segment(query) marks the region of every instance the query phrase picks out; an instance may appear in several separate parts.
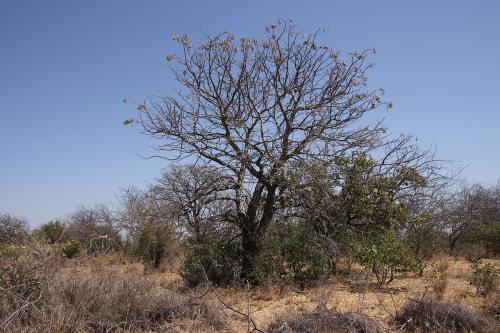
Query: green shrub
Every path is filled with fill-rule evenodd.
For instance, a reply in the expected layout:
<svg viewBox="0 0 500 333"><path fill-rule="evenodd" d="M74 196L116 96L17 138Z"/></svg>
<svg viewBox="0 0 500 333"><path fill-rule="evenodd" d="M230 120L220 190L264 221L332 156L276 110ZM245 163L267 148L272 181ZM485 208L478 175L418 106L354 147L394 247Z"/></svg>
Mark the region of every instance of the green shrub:
<svg viewBox="0 0 500 333"><path fill-rule="evenodd" d="M65 224L60 221L50 221L40 227L40 234L48 243L52 244L56 243L61 242L65 231Z"/></svg>
<svg viewBox="0 0 500 333"><path fill-rule="evenodd" d="M476 263L471 264L472 271L472 275L470 283L476 287L477 293L484 296L490 293L494 290L494 286L495 281L498 276L498 273L496 269L493 265L489 263L484 264Z"/></svg>
<svg viewBox="0 0 500 333"><path fill-rule="evenodd" d="M490 254L495 255L500 255L500 222L498 222L488 225L479 225L473 228L471 234L469 242L473 244L478 244L484 247Z"/></svg>
<svg viewBox="0 0 500 333"><path fill-rule="evenodd" d="M394 273L398 271L419 271L420 262L416 256L402 243L396 238L394 232L389 230L385 230L361 241L357 249L357 259L362 265L370 269L376 277L378 284L390 283L394 278Z"/></svg>
<svg viewBox="0 0 500 333"><path fill-rule="evenodd" d="M118 233L107 235L100 235L93 238L89 240L86 247L88 254L103 253L109 253L120 250L122 246L121 238Z"/></svg>
<svg viewBox="0 0 500 333"><path fill-rule="evenodd" d="M226 286L236 281L240 275L241 269L242 250L240 241L223 239L219 239L201 244L192 244L188 245L186 258L182 268L181 274L185 282L188 287L194 287L204 283L207 279L216 286Z"/></svg>
<svg viewBox="0 0 500 333"><path fill-rule="evenodd" d="M279 281L283 282L296 284L302 288L315 282L328 273L328 258L320 248L316 245L307 232L298 226L290 225L286 225L270 230L263 243L263 249L258 259L258 273L260 280L270 280L275 282Z"/></svg>
<svg viewBox="0 0 500 333"><path fill-rule="evenodd" d="M18 249L15 245L7 243L0 243L0 257L10 257L16 254L18 250Z"/></svg>
<svg viewBox="0 0 500 333"><path fill-rule="evenodd" d="M60 244L60 249L63 254L65 257L70 259L75 257L82 249L82 245L80 241L76 240L71 240L61 245Z"/></svg>

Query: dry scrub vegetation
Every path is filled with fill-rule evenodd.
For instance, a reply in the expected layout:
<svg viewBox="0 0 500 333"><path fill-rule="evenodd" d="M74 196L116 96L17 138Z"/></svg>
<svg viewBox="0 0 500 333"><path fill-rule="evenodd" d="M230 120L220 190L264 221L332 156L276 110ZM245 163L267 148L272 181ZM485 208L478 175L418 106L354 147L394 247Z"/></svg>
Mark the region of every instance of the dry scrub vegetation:
<svg viewBox="0 0 500 333"><path fill-rule="evenodd" d="M155 140L155 155L195 163L190 165L172 164L143 189L126 188L114 206L81 207L61 220L51 221L30 232L26 220L7 214L0 214L0 332L347 332L368 333L398 331L413 332L498 332L498 277L500 250L500 185L458 184L457 170L430 151L421 149L412 136L393 134L380 122L371 122L375 110L393 105L383 99L384 89L371 90L367 83L373 49L343 54L320 42L321 31L307 35L286 19L266 27L262 39L236 36L227 32L193 42L188 35L174 36L179 52L166 56L179 87L173 96L152 96L136 106L135 116L124 121Z"/></svg>
<svg viewBox="0 0 500 333"><path fill-rule="evenodd" d="M470 264L463 259L441 256L419 277L415 274L400 276L389 285L381 286L369 275L363 275L362 267L354 265L350 272L333 277L314 287L301 289L288 285L264 285L252 288L237 286L222 288L211 287L206 284L195 289L187 289L177 272L179 265L166 264L156 271L145 269L144 264L133 260L121 253L94 255L80 255L72 259L65 258L50 245L38 244L2 251L0 280L1 284L0 323L2 332L250 332L363 332L367 333L390 332L498 332L498 288L485 295L480 294L470 282L473 273ZM447 283L445 288L436 290L435 279L445 279ZM365 276L364 288L354 287L363 276ZM488 260L494 267L500 267L500 260ZM440 272L436 278L436 270L446 270Z"/></svg>
<svg viewBox="0 0 500 333"><path fill-rule="evenodd" d="M101 332L174 331L178 328L187 331L219 331L226 327L225 317L217 304L208 304L203 301L164 283L165 275L144 275L142 265L117 261L121 261L117 254L112 256L81 258L68 260L42 246L28 250L22 249L8 257L2 257L0 323L1 331L18 332ZM40 258L40 252L44 252L45 257Z"/></svg>

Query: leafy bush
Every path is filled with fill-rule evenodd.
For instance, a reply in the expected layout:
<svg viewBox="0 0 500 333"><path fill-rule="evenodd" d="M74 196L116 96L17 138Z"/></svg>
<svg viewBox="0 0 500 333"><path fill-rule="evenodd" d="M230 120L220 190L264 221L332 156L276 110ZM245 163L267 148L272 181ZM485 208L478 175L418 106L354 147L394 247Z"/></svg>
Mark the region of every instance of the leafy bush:
<svg viewBox="0 0 500 333"><path fill-rule="evenodd" d="M402 330L409 332L448 332L452 333L487 332L493 332L493 325L480 313L462 304L446 303L433 300L422 299L420 300L409 300L403 309L396 315L394 325Z"/></svg>
<svg viewBox="0 0 500 333"><path fill-rule="evenodd" d="M65 224L60 221L51 221L41 226L40 229L39 233L48 243L52 244L57 243L61 241L64 234L65 228Z"/></svg>
<svg viewBox="0 0 500 333"><path fill-rule="evenodd" d="M15 245L7 243L0 243L0 257L9 257L14 255L17 253L18 249Z"/></svg>
<svg viewBox="0 0 500 333"><path fill-rule="evenodd" d="M483 264L475 263L471 265L472 271L472 275L470 283L476 287L476 292L481 295L487 295L493 291L494 291L494 286L495 281L498 276L498 273L496 269L493 265L489 263Z"/></svg>
<svg viewBox="0 0 500 333"><path fill-rule="evenodd" d="M144 223L139 230L135 247L135 254L142 258L146 268L158 269L165 258L168 254L169 246L172 240L172 232L168 225L157 223Z"/></svg>
<svg viewBox="0 0 500 333"><path fill-rule="evenodd" d="M357 258L362 265L371 269L373 273L376 277L379 284L389 283L393 280L395 271L417 271L420 265L419 261L404 244L397 240L393 232L388 230L376 234L361 241L357 250Z"/></svg>
<svg viewBox="0 0 500 333"><path fill-rule="evenodd" d="M500 222L498 222L486 228L483 233L483 237L485 244L486 248L493 254L496 255L500 255Z"/></svg>
<svg viewBox="0 0 500 333"><path fill-rule="evenodd" d="M479 225L472 229L470 242L473 244L478 244L481 246L491 254L494 255L500 255L500 222L498 222L488 225Z"/></svg>
<svg viewBox="0 0 500 333"><path fill-rule="evenodd" d="M151 268L154 269L158 269L169 253L169 249L172 242L173 241L172 232L169 225L162 223L153 223L143 223L136 235L136 240L134 246L134 253L141 258L144 263L144 267L147 269Z"/></svg>
<svg viewBox="0 0 500 333"><path fill-rule="evenodd" d="M82 249L82 245L80 241L76 240L72 240L60 245L60 249L64 256L69 259L74 258Z"/></svg>
<svg viewBox="0 0 500 333"><path fill-rule="evenodd" d="M258 275L261 280L281 281L287 283L293 283L298 285L302 288L316 281L328 273L328 259L321 249L317 246L305 231L298 226L290 225L275 228L269 232L263 244L263 249L258 260Z"/></svg>
<svg viewBox="0 0 500 333"><path fill-rule="evenodd" d="M188 287L194 287L204 283L207 279L216 286L226 286L234 282L239 278L241 270L242 247L239 241L223 239L219 239L200 244L192 244L188 245L186 258L182 268L181 274L185 282Z"/></svg>
<svg viewBox="0 0 500 333"><path fill-rule="evenodd" d="M121 238L118 233L114 233L109 235L100 235L93 238L88 241L87 246L87 254L104 253L108 253L112 252L117 251L121 248Z"/></svg>
<svg viewBox="0 0 500 333"><path fill-rule="evenodd" d="M280 318L271 324L269 328L269 333L382 333L383 331L374 320L359 313L340 313L333 310L320 309L312 312L301 314L290 314Z"/></svg>

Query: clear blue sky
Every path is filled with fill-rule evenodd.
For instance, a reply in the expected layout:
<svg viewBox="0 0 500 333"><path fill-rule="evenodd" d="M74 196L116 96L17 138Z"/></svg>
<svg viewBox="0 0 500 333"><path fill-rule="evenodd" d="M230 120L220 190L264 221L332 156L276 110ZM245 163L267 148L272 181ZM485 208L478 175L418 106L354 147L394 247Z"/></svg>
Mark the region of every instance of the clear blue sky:
<svg viewBox="0 0 500 333"><path fill-rule="evenodd" d="M217 33L226 29L239 34L261 36L264 26L280 18L291 18L307 32L320 27L329 28L323 40L335 49L347 51L372 47L379 51L372 60L377 64L370 76L371 85L385 87L387 98L395 103L393 111L385 113L386 123L394 130L418 135L423 145L435 143L440 157L460 161L467 167L464 174L469 181L495 183L500 176L500 1L372 1L310 1L150 1L126 0L44 1L0 0L0 210L26 216L35 225L69 213L79 204L91 205L102 202L113 202L119 188L129 185L142 186L158 174L165 161L140 159L137 154L147 155L151 143L135 131L121 125L122 120L132 113L132 106L120 102L125 95L132 101L139 101L149 94L170 92L176 86L163 64L164 55L175 46L170 37L179 32L199 36L202 32Z"/></svg>

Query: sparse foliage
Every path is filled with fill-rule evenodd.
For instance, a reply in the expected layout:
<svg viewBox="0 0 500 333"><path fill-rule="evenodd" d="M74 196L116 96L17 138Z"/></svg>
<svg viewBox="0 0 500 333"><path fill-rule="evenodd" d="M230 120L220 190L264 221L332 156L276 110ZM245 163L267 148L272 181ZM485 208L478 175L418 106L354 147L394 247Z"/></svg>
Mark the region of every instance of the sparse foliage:
<svg viewBox="0 0 500 333"><path fill-rule="evenodd" d="M227 224L225 217L229 208L228 201L228 193L230 186L229 180L217 168L190 165L180 167L174 166L163 171L161 176L151 187L148 193L163 209L164 213L174 221L177 233L183 238L190 238L199 243L222 236L231 232L231 228Z"/></svg>
<svg viewBox="0 0 500 333"><path fill-rule="evenodd" d="M475 234L482 229L492 228L493 231L500 218L500 191L495 187L485 187L478 184L470 185L463 184L459 190L450 194L450 195L442 204L443 206L440 217L444 229L448 232L449 246L450 250L454 250L458 247L463 247L473 242Z"/></svg>
<svg viewBox="0 0 500 333"><path fill-rule="evenodd" d="M84 207L80 207L69 216L66 231L66 238L70 240L77 240L91 253L102 248L95 244L106 243L105 252L110 249L119 247L120 240L120 236L114 225L116 220L108 207L101 205L94 208ZM110 242L106 242L106 240L110 240Z"/></svg>
<svg viewBox="0 0 500 333"><path fill-rule="evenodd" d="M162 224L144 223L138 233L135 248L136 253L141 257L146 266L154 269L158 269L164 260L171 252L170 250L173 246L173 239L172 232L167 225Z"/></svg>
<svg viewBox="0 0 500 333"><path fill-rule="evenodd" d="M470 283L476 287L477 293L484 296L489 294L493 292L496 286L495 285L496 280L499 274L497 270L493 265L489 263L483 264L477 262L471 265L472 273Z"/></svg>
<svg viewBox="0 0 500 333"><path fill-rule="evenodd" d="M14 216L9 214L5 214L1 213L0 216L0 243L17 243L23 240L27 236L28 232L28 225L27 221L23 218Z"/></svg>

